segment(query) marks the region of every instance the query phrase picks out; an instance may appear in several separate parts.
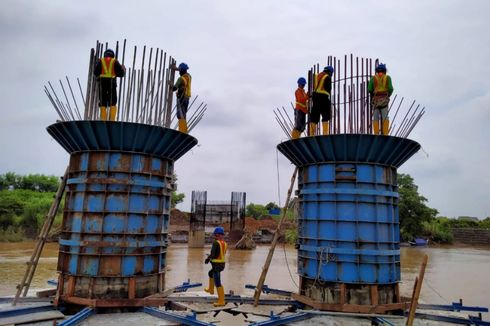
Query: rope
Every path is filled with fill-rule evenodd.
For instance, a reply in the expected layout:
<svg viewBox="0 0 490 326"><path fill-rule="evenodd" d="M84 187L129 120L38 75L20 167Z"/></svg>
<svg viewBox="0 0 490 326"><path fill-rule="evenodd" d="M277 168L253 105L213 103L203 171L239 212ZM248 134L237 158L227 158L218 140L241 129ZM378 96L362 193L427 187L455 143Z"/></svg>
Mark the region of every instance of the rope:
<svg viewBox="0 0 490 326"><path fill-rule="evenodd" d="M286 263L287 268L291 279L295 286L299 289L299 286L296 282L293 276L290 268L289 265L288 261L285 246L285 242L283 245L283 250Z"/></svg>
<svg viewBox="0 0 490 326"><path fill-rule="evenodd" d="M448 303L451 304L452 302L444 297L432 286L430 284L428 281L428 279L424 279L424 283L436 294L443 300Z"/></svg>

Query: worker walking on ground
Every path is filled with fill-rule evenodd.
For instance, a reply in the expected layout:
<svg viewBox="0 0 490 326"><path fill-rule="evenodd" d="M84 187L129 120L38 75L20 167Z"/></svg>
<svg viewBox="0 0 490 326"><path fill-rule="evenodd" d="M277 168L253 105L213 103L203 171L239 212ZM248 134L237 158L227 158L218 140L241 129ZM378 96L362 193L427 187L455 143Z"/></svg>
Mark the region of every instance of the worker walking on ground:
<svg viewBox="0 0 490 326"><path fill-rule="evenodd" d="M188 132L187 127L186 115L188 110L189 100L191 96L191 75L187 71L189 68L186 63L180 63L178 67L179 74L180 76L177 81L173 87L173 91L177 91L177 108L178 128L180 132L186 133Z"/></svg>
<svg viewBox="0 0 490 326"><path fill-rule="evenodd" d="M294 112L295 120L294 128L291 135L292 139L298 139L303 131L305 130L306 116L308 112L307 107L308 95L305 91L306 79L302 77L297 80L298 86L295 92L295 108Z"/></svg>
<svg viewBox="0 0 490 326"><path fill-rule="evenodd" d="M211 263L211 269L208 273L209 279L209 283L208 287L204 290L210 294L214 294L214 288L215 286L217 291L218 297L218 301L214 303L214 306L225 306L224 289L222 285L221 280L220 274L225 268L225 257L227 249L227 245L224 239L224 228L220 226L216 227L213 234L215 238L214 242L213 242L210 255L205 259L205 264Z"/></svg>
<svg viewBox="0 0 490 326"><path fill-rule="evenodd" d="M368 91L371 97L371 101L373 109L373 128L374 134L378 135L380 130L380 125L379 120L382 120L382 135L388 135L389 129L388 109L390 97L393 92L393 88L391 78L387 73L386 65L381 63L375 69L376 74L371 78L368 84Z"/></svg>
<svg viewBox="0 0 490 326"><path fill-rule="evenodd" d="M103 57L97 61L94 71L94 75L98 78L99 84L99 96L100 118L102 120L107 120L107 107L110 107L109 120L114 121L116 120L117 105L117 86L116 77L124 77L126 69L124 65L121 65L115 57L114 51L108 48L104 53Z"/></svg>
<svg viewBox="0 0 490 326"><path fill-rule="evenodd" d="M334 70L332 66L326 66L322 72L314 76L313 94L312 95L313 104L310 116L309 132L310 136L314 136L320 119L320 114L322 117L322 125L323 135L329 135L329 123L331 116L331 103L330 96L332 85L332 77Z"/></svg>

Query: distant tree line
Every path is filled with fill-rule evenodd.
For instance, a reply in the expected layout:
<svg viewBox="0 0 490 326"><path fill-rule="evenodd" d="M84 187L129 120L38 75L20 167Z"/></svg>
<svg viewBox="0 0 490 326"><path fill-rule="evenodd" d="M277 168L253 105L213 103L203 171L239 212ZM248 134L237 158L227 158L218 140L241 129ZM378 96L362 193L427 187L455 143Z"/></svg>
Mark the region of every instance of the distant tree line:
<svg viewBox="0 0 490 326"><path fill-rule="evenodd" d="M56 192L59 186L60 181L58 177L39 174L18 175L12 172L8 172L0 175L0 190L9 189L18 189L31 190L41 192Z"/></svg>

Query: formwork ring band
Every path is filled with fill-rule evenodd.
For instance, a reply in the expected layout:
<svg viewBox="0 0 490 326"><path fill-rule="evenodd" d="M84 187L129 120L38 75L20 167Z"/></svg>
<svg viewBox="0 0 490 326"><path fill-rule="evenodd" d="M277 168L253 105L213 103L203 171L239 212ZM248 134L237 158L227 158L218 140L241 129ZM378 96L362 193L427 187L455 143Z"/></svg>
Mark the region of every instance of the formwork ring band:
<svg viewBox="0 0 490 326"><path fill-rule="evenodd" d="M336 248L328 247L328 253L333 254L359 255L385 256L393 256L400 255L400 250L383 250L361 249L354 249ZM312 252L325 252L325 247L320 247L304 245L300 245L300 250Z"/></svg>
<svg viewBox="0 0 490 326"><path fill-rule="evenodd" d="M315 188L311 188L307 189L302 189L299 193L303 195L318 194L349 194L360 195L379 196L383 196L399 198L399 195L397 192L389 191L384 191L365 189L341 189L335 188L337 189Z"/></svg>
<svg viewBox="0 0 490 326"><path fill-rule="evenodd" d="M152 180L131 180L117 179L97 178L95 183L101 184L120 184L127 185L146 186L162 188L166 186L164 182ZM67 180L67 184L79 184L94 183L94 179L80 178L72 178Z"/></svg>
<svg viewBox="0 0 490 326"><path fill-rule="evenodd" d="M128 241L122 242L100 241L82 241L61 239L59 241L60 245L76 247L76 246L85 247L105 247L132 248L153 247L166 246L168 242L164 241Z"/></svg>

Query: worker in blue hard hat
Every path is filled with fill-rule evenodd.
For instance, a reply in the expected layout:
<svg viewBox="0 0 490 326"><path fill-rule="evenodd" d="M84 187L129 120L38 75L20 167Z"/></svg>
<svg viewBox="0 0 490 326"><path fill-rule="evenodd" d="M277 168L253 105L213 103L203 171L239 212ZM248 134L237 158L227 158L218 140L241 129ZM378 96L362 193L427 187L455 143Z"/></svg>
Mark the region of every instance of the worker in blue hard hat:
<svg viewBox="0 0 490 326"><path fill-rule="evenodd" d="M314 137L321 114L322 120L322 135L329 135L329 122L331 118L331 101L330 96L332 85L332 77L334 70L332 66L326 66L322 72L314 76L314 81L312 99L313 103L310 115L309 135Z"/></svg>
<svg viewBox="0 0 490 326"><path fill-rule="evenodd" d="M377 135L380 131L380 119L381 121L382 135L388 135L389 129L389 125L388 110L390 97L394 91L391 78L387 73L387 69L385 64L381 63L375 69L376 74L372 76L368 84L368 91L371 97L371 102L373 109L373 132Z"/></svg>
<svg viewBox="0 0 490 326"><path fill-rule="evenodd" d="M116 120L117 106L116 108L117 100L117 86L116 77L124 77L126 69L124 65L121 65L115 57L115 52L111 49L107 49L104 53L102 58L97 60L94 70L94 74L97 78L99 82L99 96L100 118L102 120L107 120L107 107L110 107L109 120L114 121Z"/></svg>
<svg viewBox="0 0 490 326"><path fill-rule="evenodd" d="M204 290L210 294L214 294L214 287L216 287L218 298L217 302L214 303L214 306L224 306L226 303L224 297L224 289L221 280L220 274L225 268L225 257L227 249L227 244L224 240L224 228L220 226L215 228L213 234L216 240L214 240L211 248L211 252L205 260L205 264L211 263L211 269L208 273L209 279L209 283L207 288Z"/></svg>
<svg viewBox="0 0 490 326"><path fill-rule="evenodd" d="M292 131L291 138L295 139L299 138L301 134L305 129L306 120L306 116L308 112L307 107L308 95L305 90L306 78L300 77L297 82L298 86L295 92L295 111L294 109L295 122L294 127Z"/></svg>
<svg viewBox="0 0 490 326"><path fill-rule="evenodd" d="M189 68L186 63L180 63L178 67L176 68L179 72L180 76L177 81L173 87L173 91L177 91L177 108L178 128L182 133L188 133L187 126L186 116L189 104L189 100L191 96L191 75L187 72Z"/></svg>

